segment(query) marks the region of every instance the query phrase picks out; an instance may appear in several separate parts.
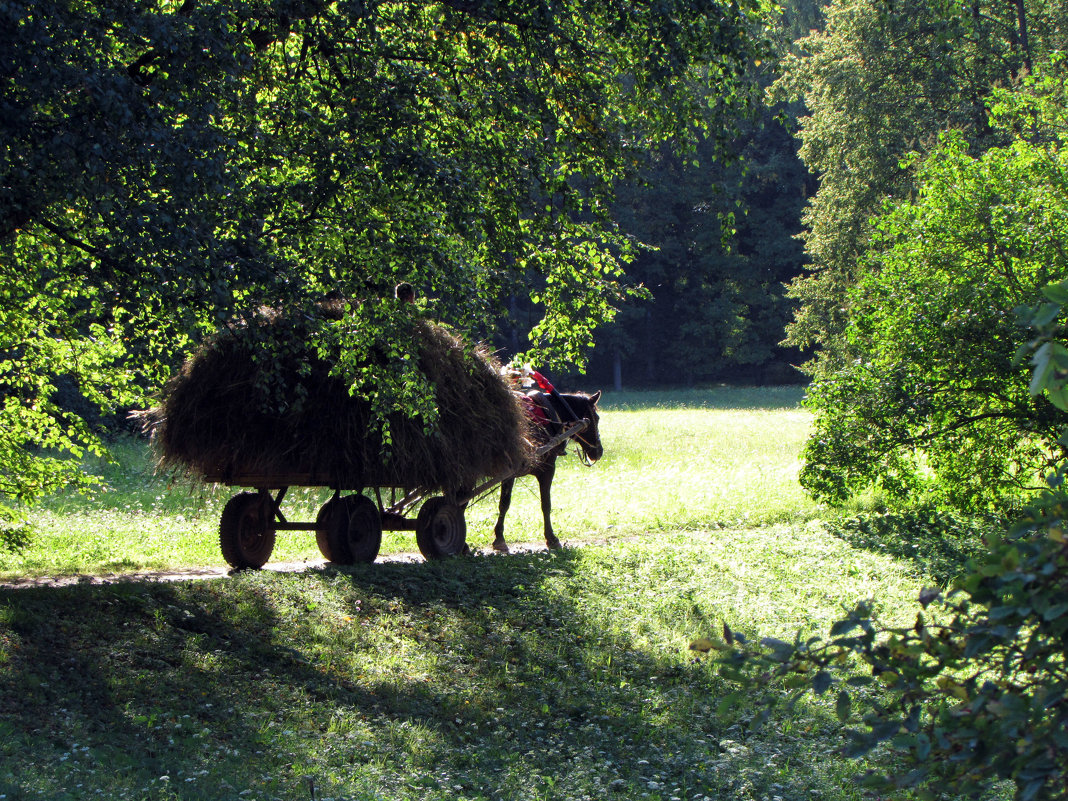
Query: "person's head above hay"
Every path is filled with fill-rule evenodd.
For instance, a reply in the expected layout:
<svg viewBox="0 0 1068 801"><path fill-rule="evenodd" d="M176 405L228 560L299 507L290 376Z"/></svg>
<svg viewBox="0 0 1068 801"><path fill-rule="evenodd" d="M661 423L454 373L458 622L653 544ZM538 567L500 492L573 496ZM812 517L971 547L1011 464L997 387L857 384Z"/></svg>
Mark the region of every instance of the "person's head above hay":
<svg viewBox="0 0 1068 801"><path fill-rule="evenodd" d="M180 468L203 480L249 486L322 485L348 489L379 486L458 490L474 487L484 479L511 475L531 454L526 422L516 399L499 374L500 366L485 347L469 343L437 324L411 317L393 324L406 326L397 336L409 340L414 360L391 356L387 342L352 342L361 308L335 297L308 312L289 314L266 312L228 328L203 343L163 389L159 405L147 414L147 424L164 466ZM385 385L398 374L412 375L413 365L431 385L437 421L413 418L392 407L376 414L369 401L349 391L349 382L333 374L346 339L365 354L357 368L365 379Z"/></svg>

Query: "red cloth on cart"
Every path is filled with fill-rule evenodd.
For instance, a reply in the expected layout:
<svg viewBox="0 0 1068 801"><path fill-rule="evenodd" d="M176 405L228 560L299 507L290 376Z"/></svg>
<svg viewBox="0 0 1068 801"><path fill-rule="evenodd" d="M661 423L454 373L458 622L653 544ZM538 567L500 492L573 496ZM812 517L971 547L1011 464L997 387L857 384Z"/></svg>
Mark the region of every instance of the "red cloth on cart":
<svg viewBox="0 0 1068 801"><path fill-rule="evenodd" d="M525 413L529 420L540 426L548 426L550 421L544 408L533 398L525 394L520 396L520 401L523 407Z"/></svg>

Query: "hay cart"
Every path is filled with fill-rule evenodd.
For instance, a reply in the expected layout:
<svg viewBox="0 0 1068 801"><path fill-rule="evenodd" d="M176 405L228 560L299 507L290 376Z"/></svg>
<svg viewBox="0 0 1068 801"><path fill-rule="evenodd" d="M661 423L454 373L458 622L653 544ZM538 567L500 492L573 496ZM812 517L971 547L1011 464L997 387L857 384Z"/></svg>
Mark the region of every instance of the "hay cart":
<svg viewBox="0 0 1068 801"><path fill-rule="evenodd" d="M371 563L378 555L383 531L414 531L419 550L428 561L467 552L465 514L467 505L516 474L495 477L470 490L440 487L360 486L319 472L258 474L237 472L205 475L207 481L233 486L253 488L234 495L224 506L220 523L220 547L226 562L236 569L261 568L270 558L277 531L314 531L318 547L326 559L337 564ZM325 487L335 490L331 498L321 507L314 523L291 522L282 513L281 506L289 487ZM534 459L540 458L587 427L588 420L570 422L559 434L533 452Z"/></svg>

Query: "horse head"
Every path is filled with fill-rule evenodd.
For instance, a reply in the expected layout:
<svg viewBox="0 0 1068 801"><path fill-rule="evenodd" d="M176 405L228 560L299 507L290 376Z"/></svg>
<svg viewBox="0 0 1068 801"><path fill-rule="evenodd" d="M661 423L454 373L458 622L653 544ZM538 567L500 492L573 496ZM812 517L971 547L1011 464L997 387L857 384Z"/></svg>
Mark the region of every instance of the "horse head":
<svg viewBox="0 0 1068 801"><path fill-rule="evenodd" d="M603 457L603 448L599 435L599 416L597 408L597 403L601 396L601 392L597 391L592 395L581 393L569 393L564 396L569 406L579 418L589 420L589 425L573 437L581 447L585 458L590 464Z"/></svg>

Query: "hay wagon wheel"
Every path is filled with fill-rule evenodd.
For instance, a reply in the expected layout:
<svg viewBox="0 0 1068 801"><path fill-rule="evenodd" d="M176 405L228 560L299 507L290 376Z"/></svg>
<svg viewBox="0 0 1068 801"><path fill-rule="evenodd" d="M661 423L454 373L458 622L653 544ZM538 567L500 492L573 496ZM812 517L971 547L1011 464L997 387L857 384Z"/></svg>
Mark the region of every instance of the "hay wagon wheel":
<svg viewBox="0 0 1068 801"><path fill-rule="evenodd" d="M321 553L330 561L339 564L370 563L376 559L381 545L382 531L382 518L377 505L371 499L359 494L332 498L321 508L316 520L316 540Z"/></svg>
<svg viewBox="0 0 1068 801"><path fill-rule="evenodd" d="M434 560L466 552L466 526L463 507L450 502L443 497L433 497L423 503L416 520L416 539L420 551L426 560Z"/></svg>
<svg viewBox="0 0 1068 801"><path fill-rule="evenodd" d="M227 563L236 569L259 569L268 561L275 543L274 508L270 494L258 492L242 492L229 499L223 510L220 523L220 548Z"/></svg>

